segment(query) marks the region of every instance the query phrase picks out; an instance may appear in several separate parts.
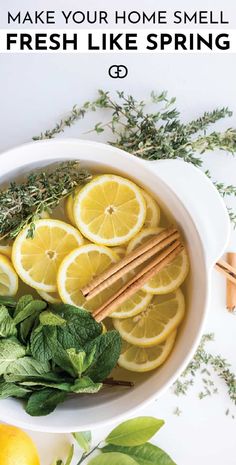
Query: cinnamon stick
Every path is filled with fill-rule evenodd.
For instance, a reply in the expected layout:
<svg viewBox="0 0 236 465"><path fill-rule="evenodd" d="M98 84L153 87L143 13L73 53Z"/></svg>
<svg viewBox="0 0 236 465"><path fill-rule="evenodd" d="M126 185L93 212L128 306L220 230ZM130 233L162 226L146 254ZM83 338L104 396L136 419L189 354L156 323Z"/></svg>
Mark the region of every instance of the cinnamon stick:
<svg viewBox="0 0 236 465"><path fill-rule="evenodd" d="M147 260L162 250L179 237L179 232L175 228L171 227L163 231L147 242L133 251L132 253L128 255L108 269L106 270L81 290L82 294L85 296L86 300L90 300L106 288L109 287L126 273L143 264Z"/></svg>
<svg viewBox="0 0 236 465"><path fill-rule="evenodd" d="M236 283L234 283L228 279L227 281L226 288L226 304L227 308L230 312L234 312L236 309ZM228 262L235 270L235 275L236 273L236 253L228 253L227 258Z"/></svg>
<svg viewBox="0 0 236 465"><path fill-rule="evenodd" d="M228 281L229 281L236 285L236 267L234 267L230 264L223 260L221 260L217 262L215 266L216 270L218 271L226 277Z"/></svg>
<svg viewBox="0 0 236 465"><path fill-rule="evenodd" d="M114 295L106 302L103 305L93 312L93 315L96 321L100 323L116 309L119 306L129 298L136 292L143 287L144 284L172 261L176 258L176 257L184 248L182 244L177 240L172 244L142 270L138 274L137 276L133 278L127 283Z"/></svg>

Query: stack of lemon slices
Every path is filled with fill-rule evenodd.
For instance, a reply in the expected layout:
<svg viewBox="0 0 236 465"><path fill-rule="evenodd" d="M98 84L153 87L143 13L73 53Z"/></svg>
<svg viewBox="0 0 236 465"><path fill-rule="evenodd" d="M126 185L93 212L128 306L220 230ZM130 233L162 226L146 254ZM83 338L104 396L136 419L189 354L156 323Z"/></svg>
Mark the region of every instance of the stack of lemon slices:
<svg viewBox="0 0 236 465"><path fill-rule="evenodd" d="M5 250L5 255L11 255L12 265L8 257L3 255L4 251L0 249L0 282L4 282L4 295L15 295L18 285L18 277L39 293L42 298L51 303L63 302L83 307L91 311L107 300L123 282L118 282L87 303L79 290L114 263L159 232L160 209L156 201L148 194L131 181L120 176L107 174L97 176L82 188L76 190L66 201L65 210L69 223L48 217L35 222L34 238L28 238L28 227L21 231L13 243L12 252ZM187 254L184 250L174 261L153 278L140 290L123 304L111 315L114 326L119 332L124 342L119 362L120 366L129 370L140 372L154 369L166 360L175 342L176 330L183 318L185 309L184 297L180 287L187 275L189 266Z"/></svg>

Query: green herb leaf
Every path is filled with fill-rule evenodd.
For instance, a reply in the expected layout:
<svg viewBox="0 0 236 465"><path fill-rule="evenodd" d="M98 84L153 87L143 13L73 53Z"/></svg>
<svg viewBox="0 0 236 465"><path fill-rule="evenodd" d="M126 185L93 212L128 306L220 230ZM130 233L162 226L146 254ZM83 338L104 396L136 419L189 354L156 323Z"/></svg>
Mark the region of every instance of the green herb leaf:
<svg viewBox="0 0 236 465"><path fill-rule="evenodd" d="M27 376L24 373L24 375L12 373L8 373L4 375L4 378L7 382L20 383L23 385L28 385L37 386L35 385L47 386L52 384L57 385L62 382L64 382L64 378L59 374L52 372L47 372L49 373L44 373L35 375L31 375Z"/></svg>
<svg viewBox="0 0 236 465"><path fill-rule="evenodd" d="M85 346L86 353L90 353L94 351L93 361L92 362L86 373L93 381L98 382L102 381L109 375L112 370L116 365L120 354L121 346L121 337L117 331L109 331L108 333L102 334L93 341Z"/></svg>
<svg viewBox="0 0 236 465"><path fill-rule="evenodd" d="M76 352L76 350L74 349L67 349L66 353L67 353L72 366L73 366L76 376L80 377L82 374L84 372L90 367L94 359L96 351L96 346L94 346L92 350L88 355L83 351Z"/></svg>
<svg viewBox="0 0 236 465"><path fill-rule="evenodd" d="M20 298L16 307L14 315L14 321L16 325L20 323L32 315L36 315L38 314L47 307L47 303L45 301L39 300L34 300L31 295L27 295Z"/></svg>
<svg viewBox="0 0 236 465"><path fill-rule="evenodd" d="M31 333L33 329L37 327L39 322L38 315L34 314L33 314L31 316L27 318L21 323L20 322L19 330L19 334L20 338L23 343L27 343Z"/></svg>
<svg viewBox="0 0 236 465"><path fill-rule="evenodd" d="M77 379L74 384L71 388L71 391L77 393L77 394L81 393L86 394L90 394L97 393L102 387L103 386L102 383L95 383L88 377L84 377Z"/></svg>
<svg viewBox="0 0 236 465"><path fill-rule="evenodd" d="M74 454L74 445L72 444L70 448L70 450L68 456L66 460L65 465L70 465L72 461Z"/></svg>
<svg viewBox="0 0 236 465"><path fill-rule="evenodd" d="M111 452L113 453L108 453L100 455L92 459L88 464L89 465L137 465L137 462L127 455L116 452Z"/></svg>
<svg viewBox="0 0 236 465"><path fill-rule="evenodd" d="M54 326L44 326L40 325L32 332L30 340L30 347L33 357L37 360L41 362L46 362L52 359L54 353L55 353L57 346L57 328Z"/></svg>
<svg viewBox="0 0 236 465"><path fill-rule="evenodd" d="M84 370L83 369L86 353L83 351L76 352L76 350L74 349L67 349L67 353L70 361L74 369L77 376L80 377Z"/></svg>
<svg viewBox="0 0 236 465"><path fill-rule="evenodd" d="M66 334L66 339L70 336L78 342L81 348L88 342L92 340L101 334L102 330L102 326L96 322L92 315L87 311L83 309L70 305L66 304L58 304L52 306L56 313L60 315L64 319L67 321L67 333L64 327L59 328L61 331L58 332L58 339L61 344L65 349L74 348L79 348L74 345L69 346L66 340L63 339Z"/></svg>
<svg viewBox="0 0 236 465"><path fill-rule="evenodd" d="M58 404L64 402L68 393L57 390L47 388L42 390L41 390L32 394L29 399L26 406L26 411L29 415L34 416L42 416L47 415L54 411Z"/></svg>
<svg viewBox="0 0 236 465"><path fill-rule="evenodd" d="M0 399L5 399L9 397L25 398L24 397L31 391L28 389L24 388L21 386L16 385L12 383L4 382L0 382Z"/></svg>
<svg viewBox="0 0 236 465"><path fill-rule="evenodd" d="M168 454L158 447L149 443L147 443L134 447L126 447L111 445L107 445L100 450L104 453L119 452L127 455L136 461L140 465L177 465L171 458Z"/></svg>
<svg viewBox="0 0 236 465"><path fill-rule="evenodd" d="M40 362L33 358L29 356L26 356L22 358L19 358L11 363L8 367L6 371L7 373L11 373L15 375L19 375L23 377L34 376L36 376L40 374L48 373L50 370L50 364L47 362Z"/></svg>
<svg viewBox="0 0 236 465"><path fill-rule="evenodd" d="M4 374L7 370L10 365L11 364L16 360L24 356L26 352L25 348L15 339L2 339L4 340L0 340L0 375Z"/></svg>
<svg viewBox="0 0 236 465"><path fill-rule="evenodd" d="M76 441L81 448L82 448L84 452L88 453L90 449L91 445L92 437L91 431L85 431L83 432L77 432L73 433L73 436Z"/></svg>
<svg viewBox="0 0 236 465"><path fill-rule="evenodd" d="M126 421L122 423L114 429L111 432L106 439L106 443L122 446L135 446L143 444L155 435L158 430L164 425L164 421L157 419L153 417L139 417Z"/></svg>
<svg viewBox="0 0 236 465"><path fill-rule="evenodd" d="M1 305L0 306L0 338L6 338L11 336L15 336L17 333L16 327L14 322L10 315L8 310L5 306Z"/></svg>
<svg viewBox="0 0 236 465"><path fill-rule="evenodd" d="M15 308L17 304L14 298L9 296L0 296L0 305L3 305L7 307L8 308Z"/></svg>
<svg viewBox="0 0 236 465"><path fill-rule="evenodd" d="M45 311L40 314L39 318L41 325L45 326L61 326L65 324L66 322L67 321L55 313L49 311Z"/></svg>

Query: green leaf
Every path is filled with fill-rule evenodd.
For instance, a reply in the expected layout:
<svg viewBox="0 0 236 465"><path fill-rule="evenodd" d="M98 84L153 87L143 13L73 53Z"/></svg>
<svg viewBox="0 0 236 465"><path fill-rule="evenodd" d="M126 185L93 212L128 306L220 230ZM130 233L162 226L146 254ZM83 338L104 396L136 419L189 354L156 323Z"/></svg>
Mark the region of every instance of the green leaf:
<svg viewBox="0 0 236 465"><path fill-rule="evenodd" d="M30 390L14 384L3 381L4 382L0 382L0 399L5 399L9 397L11 397L24 398L30 391Z"/></svg>
<svg viewBox="0 0 236 465"><path fill-rule="evenodd" d="M17 333L16 327L13 320L10 315L7 308L5 306L1 305L0 306L0 338L7 338L5 337L15 336Z"/></svg>
<svg viewBox="0 0 236 465"><path fill-rule="evenodd" d="M89 465L137 465L137 462L127 455L115 452L104 454L103 454L96 457L91 460L88 464Z"/></svg>
<svg viewBox="0 0 236 465"><path fill-rule="evenodd" d="M42 416L47 415L54 411L58 404L64 402L68 393L57 390L47 388L42 390L41 390L32 394L29 399L26 406L26 411L29 415L34 416Z"/></svg>
<svg viewBox="0 0 236 465"><path fill-rule="evenodd" d="M45 301L39 300L34 300L32 296L31 295L27 295L22 297L21 297L18 302L14 313L14 321L16 325L20 323L32 315L36 315L38 314L47 307L47 303Z"/></svg>
<svg viewBox="0 0 236 465"><path fill-rule="evenodd" d="M49 383L58 385L59 383L64 382L64 378L59 374L52 372L47 372L49 373L45 373L36 375L32 375L26 376L26 374L22 375L13 373L6 374L5 373L4 378L7 382L20 383L23 385L29 385L27 386L33 385L31 386L42 385L40 386L48 385Z"/></svg>
<svg viewBox="0 0 236 465"><path fill-rule="evenodd" d="M25 343L27 342L31 332L38 324L39 320L38 319L38 315L34 313L34 314L24 320L20 325L19 331L20 337L23 343Z"/></svg>
<svg viewBox="0 0 236 465"><path fill-rule="evenodd" d="M125 446L134 446L138 445L143 444L154 436L159 429L164 425L164 421L157 419L153 417L138 417L133 419L125 421L115 428L111 432L106 439L106 442L110 444Z"/></svg>
<svg viewBox="0 0 236 465"><path fill-rule="evenodd" d="M75 372L68 355L66 351L64 349L60 344L61 343L57 343L57 347L55 352L52 357L52 361L59 367L64 371L65 371L70 374L74 379L75 375Z"/></svg>
<svg viewBox="0 0 236 465"><path fill-rule="evenodd" d="M77 376L81 376L84 370L83 369L86 353L83 351L76 352L76 350L74 349L67 349L67 353L70 361L74 369Z"/></svg>
<svg viewBox="0 0 236 465"><path fill-rule="evenodd" d="M91 446L92 436L91 431L86 431L82 432L78 432L72 433L74 438L83 451L87 453L89 452Z"/></svg>
<svg viewBox="0 0 236 465"><path fill-rule="evenodd" d="M6 371L7 373L11 373L15 375L18 375L27 377L32 376L36 376L39 374L48 373L50 370L50 364L47 362L40 362L29 356L24 356L26 357L19 358L11 363L8 367Z"/></svg>
<svg viewBox="0 0 236 465"><path fill-rule="evenodd" d="M85 394L90 394L97 393L102 387L103 386L102 383L95 383L88 377L83 377L81 378L76 380L72 387L71 386L71 391L80 394L78 393Z"/></svg>
<svg viewBox="0 0 236 465"><path fill-rule="evenodd" d="M12 363L19 358L20 358L24 356L26 351L24 347L15 339L2 339L4 340L0 340L0 375L4 374L7 370L10 364Z"/></svg>
<svg viewBox="0 0 236 465"><path fill-rule="evenodd" d="M42 326L40 325L32 332L30 340L30 347L33 357L39 361L44 362L48 361L52 359L53 355L57 348L57 328L54 326Z"/></svg>
<svg viewBox="0 0 236 465"><path fill-rule="evenodd" d="M45 311L40 314L39 318L41 325L56 326L61 326L65 324L66 322L67 321L55 313L49 311Z"/></svg>
<svg viewBox="0 0 236 465"><path fill-rule="evenodd" d="M118 452L126 454L135 460L140 465L177 465L171 458L168 454L158 447L150 443L146 443L135 447L127 447L117 446L110 444L101 449L102 453Z"/></svg>
<svg viewBox="0 0 236 465"><path fill-rule="evenodd" d="M93 381L98 382L103 381L110 373L117 363L118 359L120 355L121 347L121 337L117 331L109 331L108 333L102 334L93 341L85 346L86 353L90 353L94 350L94 355L92 363L86 373Z"/></svg>
<svg viewBox="0 0 236 465"><path fill-rule="evenodd" d="M69 331L74 337L76 336L81 348L88 342L92 340L101 334L102 330L102 326L96 322L92 315L87 311L83 309L70 305L66 304L58 304L51 307L63 318L69 322L67 326ZM72 345L65 347L63 343L59 340L65 349L74 348L79 348ZM65 328L62 326L61 330Z"/></svg>
<svg viewBox="0 0 236 465"><path fill-rule="evenodd" d="M8 308L15 308L17 304L14 298L13 297L5 296L0 296L0 305L3 305L7 307Z"/></svg>
<svg viewBox="0 0 236 465"><path fill-rule="evenodd" d="M65 465L70 465L72 461L74 454L74 445L71 445L69 453L65 463Z"/></svg>

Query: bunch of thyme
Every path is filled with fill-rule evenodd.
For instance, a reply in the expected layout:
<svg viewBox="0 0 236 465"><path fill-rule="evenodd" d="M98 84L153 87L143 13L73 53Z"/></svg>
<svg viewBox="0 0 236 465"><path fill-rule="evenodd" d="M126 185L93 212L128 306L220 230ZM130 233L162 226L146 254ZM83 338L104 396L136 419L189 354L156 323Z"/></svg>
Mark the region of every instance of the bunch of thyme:
<svg viewBox="0 0 236 465"><path fill-rule="evenodd" d="M60 201L71 193L77 186L82 184L90 179L90 175L87 171L80 168L78 161L71 161L62 163L51 169L47 169L43 171L36 171L28 176L24 182L20 183L12 182L7 189L0 191L0 240L5 239L11 239L17 236L24 226L29 225L28 237L32 237L34 230L34 221L40 217L44 211L49 212L58 205Z"/></svg>
<svg viewBox="0 0 236 465"><path fill-rule="evenodd" d="M206 343L214 340L214 334L204 334L200 344L194 357L180 377L174 384L174 393L178 396L182 394L185 395L190 387L193 385L197 374L200 373L202 377L203 388L199 395L200 399L218 392L211 375L212 370L226 385L230 399L236 406L236 376L230 369L230 365L221 355L214 355L206 351Z"/></svg>
<svg viewBox="0 0 236 465"><path fill-rule="evenodd" d="M168 98L167 92L156 93L152 92L149 102L139 101L130 95L126 96L123 92L117 92L117 98L112 98L109 92L99 90L98 96L94 101L86 102L82 107L74 106L69 114L53 128L37 136L33 140L53 138L87 114L87 112L105 109L109 115L109 122L97 122L92 130L99 134L107 130L112 134L112 140L108 142L114 146L118 147L146 160L169 159L181 159L201 168L203 162L200 155L207 151L222 150L232 154L236 153L236 129L229 128L222 132L218 131L209 132L209 126L224 118L232 116L232 112L226 107L216 109L210 112L206 112L198 118L185 124L181 121L180 114L175 107L175 98ZM223 196L236 195L236 186L226 186L222 183L216 182L215 185ZM229 214L232 222L236 228L236 215L229 207Z"/></svg>

